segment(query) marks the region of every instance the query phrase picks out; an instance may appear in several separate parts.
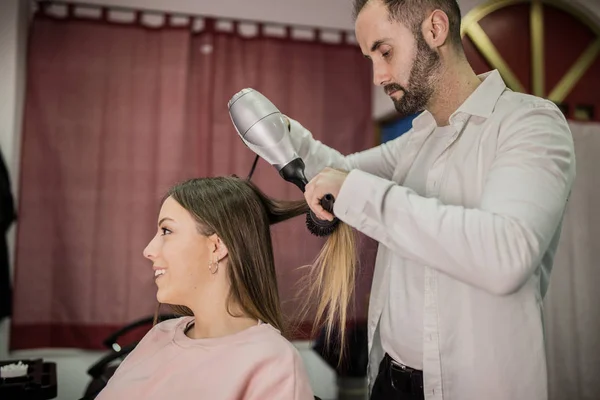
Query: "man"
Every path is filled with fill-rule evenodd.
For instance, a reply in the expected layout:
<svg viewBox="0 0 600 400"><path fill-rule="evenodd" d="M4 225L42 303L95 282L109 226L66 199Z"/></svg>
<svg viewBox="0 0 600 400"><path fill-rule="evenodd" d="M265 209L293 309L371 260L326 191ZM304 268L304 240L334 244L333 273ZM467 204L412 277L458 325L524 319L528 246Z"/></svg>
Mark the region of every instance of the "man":
<svg viewBox="0 0 600 400"><path fill-rule="evenodd" d="M310 181L305 194L310 207L322 218L334 218L317 204L329 192L336 198L334 215L380 243L368 311L371 399L520 400L547 399L547 386L542 309L565 206L576 173L572 138L566 120L553 102L508 90L497 70L477 77L466 59L460 40L460 10L455 0L355 0L356 34L362 52L373 64L374 84L382 86L402 114L426 110L414 120L412 129L399 138L379 147L346 157L317 141L297 122L291 119L291 133L295 148L306 163Z"/></svg>

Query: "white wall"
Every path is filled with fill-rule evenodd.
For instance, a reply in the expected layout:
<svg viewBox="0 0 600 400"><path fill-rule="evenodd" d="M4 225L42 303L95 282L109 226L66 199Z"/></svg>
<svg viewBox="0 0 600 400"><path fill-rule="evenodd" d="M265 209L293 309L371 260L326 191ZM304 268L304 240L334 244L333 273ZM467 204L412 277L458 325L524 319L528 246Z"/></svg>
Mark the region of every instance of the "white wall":
<svg viewBox="0 0 600 400"><path fill-rule="evenodd" d="M7 164L11 170L13 181L13 188L16 188L17 171L14 167L18 162L19 157L22 108L24 96L25 60L26 48L27 10L27 0L1 0L0 5L0 145Z"/></svg>
<svg viewBox="0 0 600 400"><path fill-rule="evenodd" d="M11 177L12 191L16 202L17 197L19 157L25 83L25 73L27 26L29 9L27 0L0 0L0 148ZM7 351L8 321L0 323L0 359L5 358ZM14 251L15 225L14 223L7 235L9 250L10 265L13 266Z"/></svg>

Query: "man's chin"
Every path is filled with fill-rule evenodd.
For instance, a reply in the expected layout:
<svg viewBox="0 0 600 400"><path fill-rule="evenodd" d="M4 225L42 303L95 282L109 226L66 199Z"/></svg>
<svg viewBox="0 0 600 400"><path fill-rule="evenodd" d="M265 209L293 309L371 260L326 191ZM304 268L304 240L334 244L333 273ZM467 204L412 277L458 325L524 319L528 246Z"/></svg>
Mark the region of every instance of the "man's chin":
<svg viewBox="0 0 600 400"><path fill-rule="evenodd" d="M421 112L426 108L423 106L421 106L420 102L414 101L410 101L414 99L402 95L399 99L392 99L396 110L399 114L406 116Z"/></svg>
<svg viewBox="0 0 600 400"><path fill-rule="evenodd" d="M413 108L409 108L407 107L403 104L399 104L395 102L394 104L397 112L398 113L403 116L407 116L415 114L423 110L421 110Z"/></svg>

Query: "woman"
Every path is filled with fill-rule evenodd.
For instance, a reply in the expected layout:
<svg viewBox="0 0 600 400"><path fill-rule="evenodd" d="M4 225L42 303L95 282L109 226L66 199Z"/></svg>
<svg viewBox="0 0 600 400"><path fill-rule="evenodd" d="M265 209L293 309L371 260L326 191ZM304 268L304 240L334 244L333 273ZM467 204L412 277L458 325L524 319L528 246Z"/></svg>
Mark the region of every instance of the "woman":
<svg viewBox="0 0 600 400"><path fill-rule="evenodd" d="M169 304L184 317L163 322L154 326L119 367L97 399L232 399L269 399L312 400L313 396L307 375L298 352L280 333L284 330L278 293L269 226L308 212L306 202L280 202L269 199L250 182L234 177L192 179L172 188L163 201L159 216L157 233L144 251L144 256L152 261L159 303ZM317 320L321 321L325 308L328 331L345 316L346 305L353 285L355 257L340 258L340 254L354 254L351 228L342 224L330 238L313 269L319 280L314 280L310 292L323 295L317 308Z"/></svg>

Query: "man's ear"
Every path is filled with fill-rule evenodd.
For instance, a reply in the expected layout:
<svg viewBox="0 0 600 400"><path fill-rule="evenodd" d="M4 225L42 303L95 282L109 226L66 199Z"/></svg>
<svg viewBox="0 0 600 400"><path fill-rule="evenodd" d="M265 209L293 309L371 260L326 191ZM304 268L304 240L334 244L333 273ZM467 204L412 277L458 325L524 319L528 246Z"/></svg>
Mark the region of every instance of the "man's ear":
<svg viewBox="0 0 600 400"><path fill-rule="evenodd" d="M219 262L223 259L228 256L228 250L224 243L221 239L217 234L212 234L214 235L209 236L210 250L213 257L216 258Z"/></svg>
<svg viewBox="0 0 600 400"><path fill-rule="evenodd" d="M435 49L440 47L447 43L449 36L449 31L450 29L448 16L442 10L436 9L425 20L422 25L422 30L425 40L431 49Z"/></svg>

